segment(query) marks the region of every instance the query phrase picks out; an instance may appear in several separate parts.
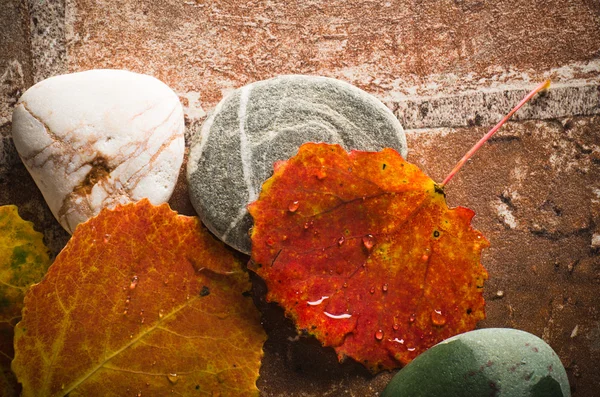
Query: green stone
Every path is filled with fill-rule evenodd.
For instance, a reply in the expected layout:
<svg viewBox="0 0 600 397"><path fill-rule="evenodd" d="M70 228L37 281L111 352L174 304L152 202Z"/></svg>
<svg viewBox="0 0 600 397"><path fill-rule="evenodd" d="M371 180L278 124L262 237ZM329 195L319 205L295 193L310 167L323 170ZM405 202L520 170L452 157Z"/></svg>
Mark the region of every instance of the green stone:
<svg viewBox="0 0 600 397"><path fill-rule="evenodd" d="M439 396L456 397L491 396L500 397L570 397L570 390L566 372L559 358L550 346L536 336L520 330L497 328L490 328L473 331L458 335L442 342L426 351L397 373L383 392L382 397L435 397Z"/></svg>

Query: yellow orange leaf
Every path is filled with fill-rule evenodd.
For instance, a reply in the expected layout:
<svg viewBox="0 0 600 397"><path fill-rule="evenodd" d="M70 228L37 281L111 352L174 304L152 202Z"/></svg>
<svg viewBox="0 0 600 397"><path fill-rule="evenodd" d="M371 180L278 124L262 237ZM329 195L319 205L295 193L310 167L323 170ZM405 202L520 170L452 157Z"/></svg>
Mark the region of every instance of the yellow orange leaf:
<svg viewBox="0 0 600 397"><path fill-rule="evenodd" d="M166 204L157 207L144 200L102 212L98 216L79 226L41 283L31 288L26 297L22 320L15 329L15 357L12 367L23 386L23 396L139 396L194 395L250 396L259 394L256 385L265 335L259 320L259 314L247 292L250 288L249 280L239 261L201 226L197 218L177 215Z"/></svg>

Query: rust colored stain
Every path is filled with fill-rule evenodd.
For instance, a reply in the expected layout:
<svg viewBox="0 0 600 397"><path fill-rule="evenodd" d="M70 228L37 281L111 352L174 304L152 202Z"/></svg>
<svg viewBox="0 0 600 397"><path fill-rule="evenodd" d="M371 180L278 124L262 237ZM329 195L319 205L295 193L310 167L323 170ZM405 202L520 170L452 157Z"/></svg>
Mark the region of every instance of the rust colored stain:
<svg viewBox="0 0 600 397"><path fill-rule="evenodd" d="M447 74L440 87L456 84L457 80L474 84L481 78L522 79L525 72L529 78L536 79L544 72L574 62L587 62L597 57L600 46L600 5L594 2L577 0L567 5L560 1L503 1L491 3L480 1L443 1L437 2L344 0L293 2L279 0L238 2L228 1L173 0L154 2L73 0L67 11L68 19L74 20L72 37L67 37L69 67L71 71L102 67L123 68L154 75L179 91L199 91L204 108L212 108L227 90L258 80L289 73L316 74L339 78L379 95L392 91L406 93L408 88L427 82L425 76Z"/></svg>

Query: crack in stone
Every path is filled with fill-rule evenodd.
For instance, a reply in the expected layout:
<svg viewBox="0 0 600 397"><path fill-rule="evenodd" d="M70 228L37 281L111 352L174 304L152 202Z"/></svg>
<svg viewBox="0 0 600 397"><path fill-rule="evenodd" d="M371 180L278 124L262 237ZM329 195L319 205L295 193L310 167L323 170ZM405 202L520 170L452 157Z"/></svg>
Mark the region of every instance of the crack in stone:
<svg viewBox="0 0 600 397"><path fill-rule="evenodd" d="M128 197L133 190L134 190L146 174L139 175L141 171L152 165L155 161L163 152L167 148L176 140L180 138L180 135L172 135L169 139L165 140L151 157L146 164L145 164L132 174L123 184L126 185L128 192ZM173 124L177 126L177 117L173 118L172 116L176 113L176 110L180 107L178 102L169 113L165 119L159 123L152 129L148 131L150 136L155 133L157 129L167 123L172 117L173 119ZM136 151L139 152L144 152L149 151L148 144L151 139L147 139L144 146L140 145L141 150ZM172 128L168 128L168 130L172 130ZM130 182L133 178L134 182Z"/></svg>
<svg viewBox="0 0 600 397"><path fill-rule="evenodd" d="M503 203L512 211L516 210L516 208L512 200L512 196L511 198L508 192L504 191L502 194L498 195L499 200Z"/></svg>
<svg viewBox="0 0 600 397"><path fill-rule="evenodd" d="M593 232L593 222L590 217L590 219L587 226L583 228L574 230L567 232L558 231L552 232L543 227L539 229L532 227L529 228L530 233L538 237L546 239L552 241L556 241L561 240L567 238L580 236L585 237L589 237L590 240Z"/></svg>
<svg viewBox="0 0 600 397"><path fill-rule="evenodd" d="M71 146L66 144L63 139L54 133L48 125L28 107L26 101L21 101L18 105L22 105L25 110L32 117L42 125L47 135L53 142L32 155L31 156L23 157L23 161L30 161L42 153L48 148L55 144L57 144L67 151L72 155L76 155L76 152ZM43 167L43 165L49 160L45 160L39 167Z"/></svg>

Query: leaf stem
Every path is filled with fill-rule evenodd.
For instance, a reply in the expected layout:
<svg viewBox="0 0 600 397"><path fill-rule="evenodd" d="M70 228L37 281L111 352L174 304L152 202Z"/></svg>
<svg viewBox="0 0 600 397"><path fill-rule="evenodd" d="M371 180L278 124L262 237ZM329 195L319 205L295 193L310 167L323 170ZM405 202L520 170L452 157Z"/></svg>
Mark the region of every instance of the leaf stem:
<svg viewBox="0 0 600 397"><path fill-rule="evenodd" d="M443 188L447 184L462 167L487 140L496 133L505 122L509 120L515 112L540 91L547 89L550 85L550 80L547 80L540 84L518 103L510 112L470 149L456 165L454 168L444 180L439 187Z"/></svg>

